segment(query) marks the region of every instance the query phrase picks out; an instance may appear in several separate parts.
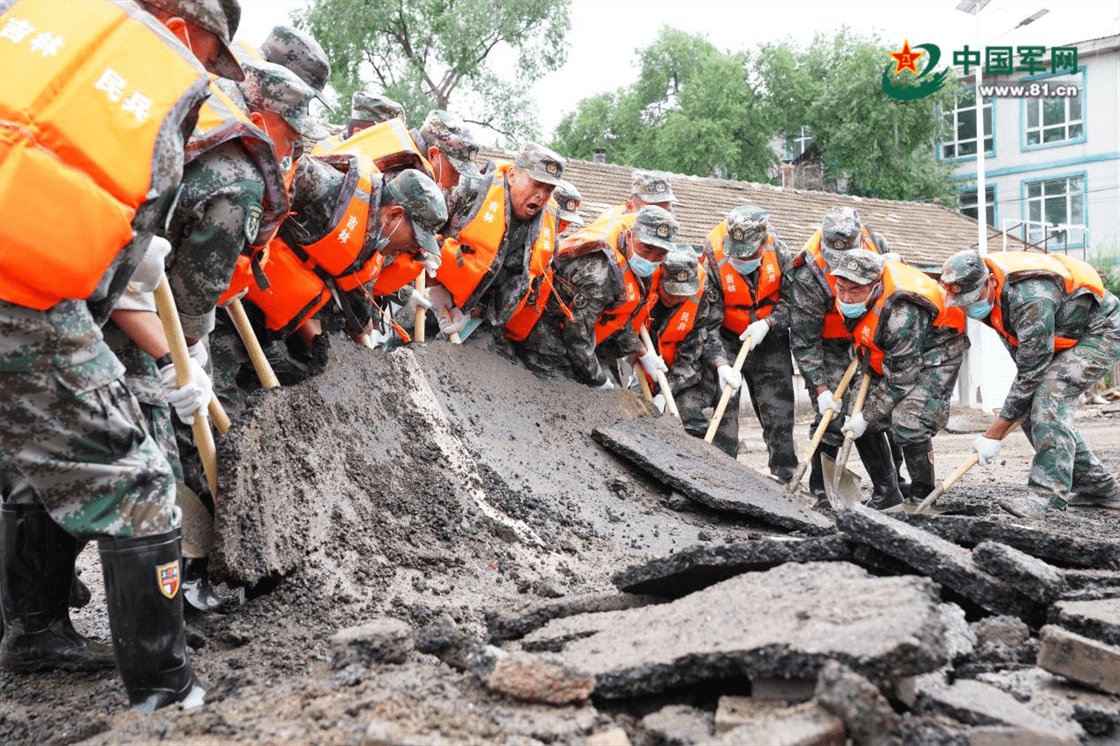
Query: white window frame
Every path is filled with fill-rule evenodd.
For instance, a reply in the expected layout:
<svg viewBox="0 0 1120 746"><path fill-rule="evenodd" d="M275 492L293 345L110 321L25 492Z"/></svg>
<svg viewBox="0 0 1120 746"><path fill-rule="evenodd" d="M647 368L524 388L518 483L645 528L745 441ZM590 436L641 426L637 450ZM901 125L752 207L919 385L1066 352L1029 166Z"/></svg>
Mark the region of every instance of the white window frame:
<svg viewBox="0 0 1120 746"><path fill-rule="evenodd" d="M976 152L961 154L961 148L969 144L976 148L978 137L958 139L957 135L961 121L966 118L970 121L975 121L976 113L976 103L975 88L959 92L952 111L944 113L943 116L951 136L940 143L939 154L942 160L953 161L972 159L976 158ZM994 135L994 113L992 97L984 97L981 103L984 133L985 151L986 156L994 155L995 146ZM971 103L963 106L961 102L967 98L971 99ZM952 155L947 154L946 150L951 147L953 151Z"/></svg>

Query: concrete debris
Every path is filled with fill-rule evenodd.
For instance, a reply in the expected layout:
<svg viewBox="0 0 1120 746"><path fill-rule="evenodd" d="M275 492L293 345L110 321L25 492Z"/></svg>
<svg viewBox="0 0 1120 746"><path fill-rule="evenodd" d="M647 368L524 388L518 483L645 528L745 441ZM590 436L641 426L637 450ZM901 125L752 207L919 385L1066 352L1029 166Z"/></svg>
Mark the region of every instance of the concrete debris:
<svg viewBox="0 0 1120 746"><path fill-rule="evenodd" d="M1055 721L1077 721L1087 733L1093 736L1107 736L1120 737L1120 698L1094 691L1060 676L1053 674L1035 666L1007 670L978 674L977 679L997 687L1010 694L1020 702L1027 703L1036 714Z"/></svg>
<svg viewBox="0 0 1120 746"><path fill-rule="evenodd" d="M611 729L594 734L588 737L586 742L586 746L631 746L631 742L625 730L619 726Z"/></svg>
<svg viewBox="0 0 1120 746"><path fill-rule="evenodd" d="M1001 644L1009 648L1015 648L1021 646L1030 639L1030 628L1020 619L1008 616L995 616L982 619L972 625L975 634L978 648L996 644Z"/></svg>
<svg viewBox="0 0 1120 746"><path fill-rule="evenodd" d="M813 698L817 682L816 678L759 677L751 680L751 698L755 700L794 703L807 701Z"/></svg>
<svg viewBox="0 0 1120 746"><path fill-rule="evenodd" d="M889 746L899 741L901 719L877 687L865 678L835 661L829 661L820 672L815 693L815 700L818 705L841 720L853 742L862 746Z"/></svg>
<svg viewBox="0 0 1120 746"><path fill-rule="evenodd" d="M634 463L637 467L669 487L704 505L718 510L737 513L783 528L816 535L831 532L832 526L828 519L805 506L781 487L701 440L689 436L669 418L653 419L643 418L621 423L609 428L595 428L593 437L611 451Z"/></svg>
<svg viewBox="0 0 1120 746"><path fill-rule="evenodd" d="M1090 601L1059 601L1050 607L1048 621L1061 626L1075 633L1098 640L1110 645L1120 646L1120 598Z"/></svg>
<svg viewBox="0 0 1120 746"><path fill-rule="evenodd" d="M475 648L469 659L470 670L478 676L490 691L505 694L522 701L554 705L563 705L584 702L590 697L596 685L593 678L568 666L562 660L546 655L535 655L522 652L510 653L489 645Z"/></svg>
<svg viewBox="0 0 1120 746"><path fill-rule="evenodd" d="M1062 570L1062 575L1067 591L1063 596L1067 596L1074 592L1085 591L1095 591L1105 593L1104 597L1120 597L1120 572L1108 570L1095 570L1091 569L1071 570Z"/></svg>
<svg viewBox="0 0 1120 746"><path fill-rule="evenodd" d="M1059 733L1018 726L989 725L971 728L967 732L969 746L1071 746L1072 743L1068 736Z"/></svg>
<svg viewBox="0 0 1120 746"><path fill-rule="evenodd" d="M784 564L765 572L738 576L667 604L598 615L585 615L582 631L562 647L562 658L570 665L595 676L597 697L614 699L654 693L706 681L744 675L752 679L771 677L810 678L830 659L840 660L875 682L884 682L938 668L948 659L935 585L930 579L910 576L878 578L849 563ZM554 624L570 633L580 616L552 622L537 633L555 633Z"/></svg>
<svg viewBox="0 0 1120 746"><path fill-rule="evenodd" d="M973 548L973 559L979 567L989 573L1002 579L1028 597L1040 603L1050 603L1059 597L1065 589L1064 578L1058 569L1030 555L998 542L985 541Z"/></svg>
<svg viewBox="0 0 1120 746"><path fill-rule="evenodd" d="M945 630L946 646L950 661L955 662L972 654L978 642L977 635L967 622L965 612L960 606L950 603L942 603L940 608L942 623Z"/></svg>
<svg viewBox="0 0 1120 746"><path fill-rule="evenodd" d="M1120 570L1120 542L1070 535L988 518L977 518L943 515L903 514L898 519L932 532L949 541L971 548L984 541L997 541L1036 557L1065 566Z"/></svg>
<svg viewBox="0 0 1120 746"><path fill-rule="evenodd" d="M698 744L710 743L713 738L714 725L712 713L686 705L675 704L666 706L642 718L640 724L650 742L659 746L691 746Z"/></svg>
<svg viewBox="0 0 1120 746"><path fill-rule="evenodd" d="M716 545L704 544L693 546L641 565L632 566L615 574L612 579L618 588L629 593L638 593L667 598L678 598L744 572L764 570L788 562L833 561L852 561L851 544L838 535L805 539L792 539L784 537L772 537L731 544Z"/></svg>
<svg viewBox="0 0 1120 746"><path fill-rule="evenodd" d="M848 506L836 516L837 527L852 541L870 545L905 562L920 573L934 579L993 613L1007 613L1026 618L1034 617L1035 609L1031 600L1009 585L976 567L970 552L946 540L887 515L857 504Z"/></svg>
<svg viewBox="0 0 1120 746"><path fill-rule="evenodd" d="M355 663L365 665L385 663L403 663L413 648L412 630L409 625L402 621L390 618L382 618L373 620L362 625L342 630L331 636L329 640L332 654L332 668L339 670Z"/></svg>
<svg viewBox="0 0 1120 746"><path fill-rule="evenodd" d="M1113 694L1120 694L1120 647L1108 644L1079 635L1054 625L1047 625L1040 630L1040 648L1038 656L1039 667L1099 690Z"/></svg>
<svg viewBox="0 0 1120 746"><path fill-rule="evenodd" d="M729 746L748 744L766 744L770 746L844 746L847 738L843 722L815 703L807 702L790 707L777 705L773 702L765 701L759 702L750 697L720 697L715 719L717 739L712 743Z"/></svg>
<svg viewBox="0 0 1120 746"><path fill-rule="evenodd" d="M620 594L588 594L547 601L531 601L514 608L487 612L485 619L488 631L492 640L503 640L519 638L553 620L579 614L634 608L662 602L659 598L624 593Z"/></svg>

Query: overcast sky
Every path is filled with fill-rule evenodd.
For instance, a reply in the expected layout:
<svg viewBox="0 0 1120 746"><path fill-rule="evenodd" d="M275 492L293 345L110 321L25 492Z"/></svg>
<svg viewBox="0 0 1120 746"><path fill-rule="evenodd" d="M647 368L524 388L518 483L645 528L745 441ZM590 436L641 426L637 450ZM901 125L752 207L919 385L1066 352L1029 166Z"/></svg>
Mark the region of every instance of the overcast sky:
<svg viewBox="0 0 1120 746"><path fill-rule="evenodd" d="M718 48L731 51L754 48L760 44L789 37L802 44L809 44L816 32L830 33L845 24L854 29L878 33L889 43L933 43L941 48L944 63L965 44L977 48L976 18L956 10L957 0L786 0L782 2L727 0L573 0L567 65L559 71L541 79L533 89L545 142L564 113L574 110L579 100L632 83L637 75L635 50L651 42L664 25L704 35ZM1048 48L1120 33L1120 4L1113 0L992 0L980 14L982 45L1043 45ZM287 21L290 12L307 4L306 0L242 0L243 14L238 37L258 45L274 25ZM1020 21L1045 8L1050 11L1036 22L1014 29ZM409 112L411 121L419 121L426 112ZM497 62L514 59L509 52Z"/></svg>

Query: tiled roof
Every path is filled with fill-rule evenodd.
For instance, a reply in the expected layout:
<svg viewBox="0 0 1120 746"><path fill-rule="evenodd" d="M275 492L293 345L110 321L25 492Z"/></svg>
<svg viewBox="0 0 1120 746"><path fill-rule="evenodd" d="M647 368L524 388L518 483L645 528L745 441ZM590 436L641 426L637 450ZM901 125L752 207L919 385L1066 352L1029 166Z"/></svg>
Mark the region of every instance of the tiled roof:
<svg viewBox="0 0 1120 746"><path fill-rule="evenodd" d="M925 269L938 269L949 256L963 248L975 248L977 244L977 225L975 220L939 204L870 199L832 193L787 189L756 183L681 175L673 175L673 191L679 202L673 210L681 225L678 240L700 247L710 231L734 206L753 204L768 209L773 230L796 253L819 227L825 211L831 206L852 206L858 210L866 227L884 236L893 250L909 263ZM628 200L633 167L568 159L563 177L577 186L582 196L580 215L587 223L608 207ZM512 160L514 154L491 148L482 148L479 159ZM1002 234L989 227L989 250L998 251L1002 246ZM1026 250L1026 243L1008 236L1008 250Z"/></svg>

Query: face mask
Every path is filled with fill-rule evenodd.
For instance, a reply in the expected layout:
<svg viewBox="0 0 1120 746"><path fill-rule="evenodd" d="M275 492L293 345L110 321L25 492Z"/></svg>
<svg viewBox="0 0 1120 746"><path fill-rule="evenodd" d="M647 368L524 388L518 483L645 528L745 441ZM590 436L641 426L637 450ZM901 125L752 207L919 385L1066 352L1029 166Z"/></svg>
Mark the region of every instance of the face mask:
<svg viewBox="0 0 1120 746"><path fill-rule="evenodd" d="M639 276L645 278L649 278L660 263L661 262L653 262L635 253L629 257L628 262L631 269Z"/></svg>
<svg viewBox="0 0 1120 746"><path fill-rule="evenodd" d="M739 274L745 276L752 273L760 267L761 263L761 259L752 259L730 258L729 263Z"/></svg>
<svg viewBox="0 0 1120 746"><path fill-rule="evenodd" d="M865 303L845 303L838 300L837 305L838 309L845 317L854 319L862 317L867 311Z"/></svg>
<svg viewBox="0 0 1120 746"><path fill-rule="evenodd" d="M993 302L983 299L965 307L965 311L967 316L973 319L978 320L984 319L989 315L993 308Z"/></svg>

